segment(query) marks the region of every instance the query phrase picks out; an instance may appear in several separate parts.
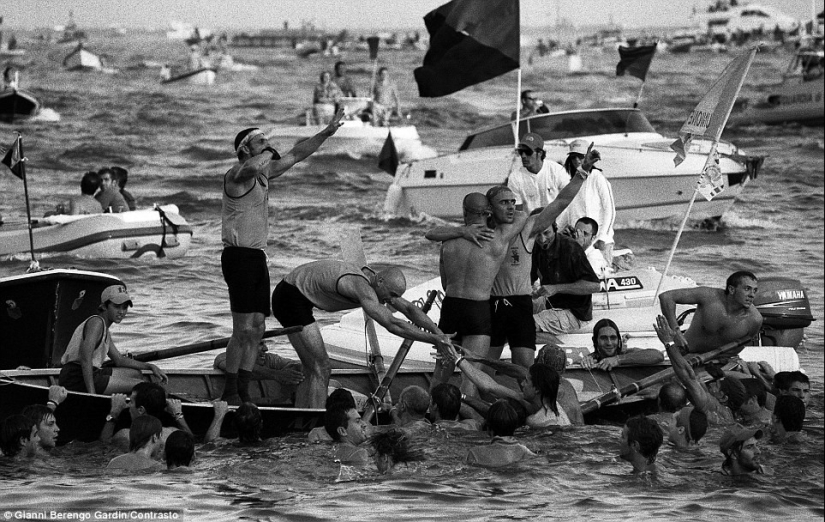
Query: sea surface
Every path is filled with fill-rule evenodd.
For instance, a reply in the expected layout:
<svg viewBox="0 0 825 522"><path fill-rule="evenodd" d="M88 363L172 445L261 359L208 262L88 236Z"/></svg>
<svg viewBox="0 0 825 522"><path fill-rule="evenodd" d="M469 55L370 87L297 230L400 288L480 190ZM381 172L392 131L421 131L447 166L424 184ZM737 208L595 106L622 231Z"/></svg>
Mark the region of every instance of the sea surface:
<svg viewBox="0 0 825 522"><path fill-rule="evenodd" d="M635 477L617 456L620 427L589 426L568 431L525 434L524 440L540 457L511 469L495 471L466 466L462 461L469 445L487 442L483 435L434 439L425 460L385 477L373 470L340 470L327 446L310 446L300 437L287 437L250 450L224 445L199 448L193 473L111 477L101 471L113 450L94 445L64 445L53 458L32 468L0 464L0 507L92 511L96 509L180 509L187 520L537 520L541 519L654 520L823 520L823 481L823 236L823 128L757 125L726 129L723 137L767 159L757 179L750 183L717 228L708 230L691 221L680 242L669 273L691 277L701 284L720 286L733 270L748 269L760 276L785 276L800 280L809 293L814 319L799 350L801 364L812 379L813 398L806 421L809 443L792 446L764 445L763 461L774 473L737 480L720 474L719 431L711 431L698 449L683 454L663 447L658 460L667 471L657 479ZM232 141L241 128L293 125L311 102L311 90L321 71L331 69L336 57L297 58L290 50L254 49L233 51L235 61L259 66L259 70L220 74L214 86L159 85L158 65L185 66L187 47L158 33L131 33L118 38L91 31L88 49L103 54L115 74L64 72L60 63L72 46L36 40L34 32L16 34L27 54L14 60L22 69L21 86L41 97L51 120L0 125L0 143L8 147L17 131L23 133L32 216L38 217L78 189L83 172L117 164L129 169L129 188L142 207L174 203L194 229L193 245L183 259L94 260L62 256L40 257L43 267L74 267L112 273L125 281L136 305L112 333L120 351L134 353L230 336L232 323L220 264L221 179L234 160ZM437 275L437 247L422 238L427 229L445 222L432 217L396 218L383 215L384 194L392 178L378 169L375 156L329 155L322 150L275 181L270 196L269 270L274 284L293 267L309 260L337 256L341 229L360 226L368 260L402 266L412 287ZM411 71L422 61L424 51L381 51L379 63L387 66L424 144L444 153L455 150L469 130L499 122L515 108L517 93L515 72L441 99L419 99ZM524 59L522 88L534 88L552 110L633 105L641 82L631 77L615 78L616 51L584 53L585 75L568 76L565 58ZM730 54L658 55L654 58L640 106L664 135L673 137L691 110L732 58ZM616 231L616 242L633 248L638 266L663 269L680 221L639 223ZM791 56L789 51L757 55L741 96L757 97L778 81ZM4 168L0 175L0 213L7 222L26 219L23 185ZM366 92L373 66L365 51L350 50L342 54L359 89ZM162 362L164 367L211 367L213 352ZM0 277L25 272L28 254L0 261ZM295 356L287 341L280 339L269 344L275 352ZM333 324L341 314L320 314L320 323ZM283 152L293 145L287 141L273 144Z"/></svg>

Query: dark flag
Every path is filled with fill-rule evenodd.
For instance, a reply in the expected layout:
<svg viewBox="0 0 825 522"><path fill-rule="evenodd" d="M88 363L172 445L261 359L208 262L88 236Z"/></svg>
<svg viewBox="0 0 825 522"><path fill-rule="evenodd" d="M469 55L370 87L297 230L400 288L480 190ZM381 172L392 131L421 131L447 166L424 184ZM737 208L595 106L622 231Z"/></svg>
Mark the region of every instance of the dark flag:
<svg viewBox="0 0 825 522"><path fill-rule="evenodd" d="M438 97L453 93L465 88L488 80L519 67L520 33L519 0L453 0L427 14L423 19L430 35L430 45L423 62L423 66L415 69L414 74L421 97Z"/></svg>
<svg viewBox="0 0 825 522"><path fill-rule="evenodd" d="M388 173L393 176L395 176L399 162L398 154L390 130L380 153L378 165L380 169Z"/></svg>
<svg viewBox="0 0 825 522"><path fill-rule="evenodd" d="M1 162L8 167L14 175L21 179L24 179L25 172L24 165L24 158L22 148L22 141L19 135L11 147L5 154Z"/></svg>
<svg viewBox="0 0 825 522"><path fill-rule="evenodd" d="M367 37L368 48L369 46L369 59L373 60L377 59L378 54L379 42L379 37L375 36Z"/></svg>
<svg viewBox="0 0 825 522"><path fill-rule="evenodd" d="M621 76L628 74L638 78L644 82L652 60L656 50L656 44L636 47L631 48L623 46L619 47L620 62L618 64L616 70L616 75Z"/></svg>

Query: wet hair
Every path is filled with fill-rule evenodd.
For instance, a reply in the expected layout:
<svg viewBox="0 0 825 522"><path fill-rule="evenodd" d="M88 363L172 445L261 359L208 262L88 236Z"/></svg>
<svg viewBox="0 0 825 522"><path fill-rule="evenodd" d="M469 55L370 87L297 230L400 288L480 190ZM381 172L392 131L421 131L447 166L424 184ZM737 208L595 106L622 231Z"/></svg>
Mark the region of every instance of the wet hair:
<svg viewBox="0 0 825 522"><path fill-rule="evenodd" d="M337 429L342 427L346 429L349 423L348 411L352 408L339 408L327 409L324 416L324 426L326 431L333 441L339 442L341 439Z"/></svg>
<svg viewBox="0 0 825 522"><path fill-rule="evenodd" d="M245 402L235 411L234 424L238 434L240 443L254 443L260 441L263 422L259 408L253 403L249 402Z"/></svg>
<svg viewBox="0 0 825 522"><path fill-rule="evenodd" d="M325 409L330 410L335 408L352 409L356 409L356 404L353 395L349 390L342 388L336 388L328 397L325 404Z"/></svg>
<svg viewBox="0 0 825 522"><path fill-rule="evenodd" d="M789 395L783 395L777 398L774 408L774 414L781 423L786 431L792 432L795 431L801 431L806 413L805 405L801 398Z"/></svg>
<svg viewBox="0 0 825 522"><path fill-rule="evenodd" d="M755 378L740 379L740 381L745 387L747 395L746 401L754 396L757 398L757 402L760 407L765 407L767 397L767 393L761 382Z"/></svg>
<svg viewBox="0 0 825 522"><path fill-rule="evenodd" d="M520 427L526 425L529 414L527 409L522 402L512 397L505 399L516 412L518 416L518 426Z"/></svg>
<svg viewBox="0 0 825 522"><path fill-rule="evenodd" d="M510 192L514 192L506 185L495 185L486 191L486 196L491 205L494 198L501 193L505 191Z"/></svg>
<svg viewBox="0 0 825 522"><path fill-rule="evenodd" d="M732 286L736 287L740 285L743 279L751 279L755 281L758 281L757 277L750 271L741 270L734 273L726 280L725 290L725 294L729 294L728 288Z"/></svg>
<svg viewBox="0 0 825 522"><path fill-rule="evenodd" d="M35 424L33 420L27 416L19 414L15 414L5 418L0 423L0 449L5 457L12 457L17 455L21 451L20 439L30 440L32 429Z"/></svg>
<svg viewBox="0 0 825 522"><path fill-rule="evenodd" d="M773 378L773 385L775 389L781 392L786 392L789 390L791 383L791 376L794 372L786 371L782 371L775 374Z"/></svg>
<svg viewBox="0 0 825 522"><path fill-rule="evenodd" d="M649 463L653 463L663 442L663 433L658 424L653 420L643 415L629 418L625 425L628 429L628 443L638 443L639 449L639 453L647 459Z"/></svg>
<svg viewBox="0 0 825 522"><path fill-rule="evenodd" d="M539 351L536 357L535 362L547 365L561 375L566 368L567 362L567 357L564 349L554 344L545 344Z"/></svg>
<svg viewBox="0 0 825 522"><path fill-rule="evenodd" d="M494 436L512 436L519 425L519 417L517 412L507 400L499 399L491 405L487 413L486 418L488 428Z"/></svg>
<svg viewBox="0 0 825 522"><path fill-rule="evenodd" d="M799 382L810 385L810 380L808 376L804 373L798 370L796 371L790 372L788 383L788 387L785 389L789 389L793 382Z"/></svg>
<svg viewBox="0 0 825 522"><path fill-rule="evenodd" d="M431 400L437 406L440 417L446 420L454 420L458 417L461 404L461 393L459 388L452 384L448 383L441 383L434 387L431 393Z"/></svg>
<svg viewBox="0 0 825 522"><path fill-rule="evenodd" d="M734 413L737 412L750 396L745 387L738 378L727 376L719 382L721 391L727 396L727 405Z"/></svg>
<svg viewBox="0 0 825 522"><path fill-rule="evenodd" d="M403 402L405 405L407 410L413 414L421 416L425 415L429 407L430 397L426 390L419 386L415 385L405 387L399 397L399 402Z"/></svg>
<svg viewBox="0 0 825 522"><path fill-rule="evenodd" d="M599 229L599 225L594 219L587 216L585 216L578 219L576 223L582 223L586 225L590 225L592 228L592 233L594 237L597 235Z"/></svg>
<svg viewBox="0 0 825 522"><path fill-rule="evenodd" d="M122 167L116 166L112 166L111 170L114 176L117 181L118 185L121 189L125 188L128 181L128 171Z"/></svg>
<svg viewBox="0 0 825 522"><path fill-rule="evenodd" d="M260 129L256 127L251 127L253 128L248 128L241 131L236 135L234 142L234 149L237 154L239 159L241 158L241 154L239 150L239 145L248 134L255 131Z"/></svg>
<svg viewBox="0 0 825 522"><path fill-rule="evenodd" d="M129 432L129 451L134 452L141 449L147 445L154 436L160 437L163 429L162 425L159 419L151 415L140 415L133 420Z"/></svg>
<svg viewBox="0 0 825 522"><path fill-rule="evenodd" d="M661 410L667 412L676 412L683 408L687 402L687 395L684 387L680 384L676 382L671 382L661 386L658 396L659 405Z"/></svg>
<svg viewBox="0 0 825 522"><path fill-rule="evenodd" d="M603 318L594 325L592 339L594 348L593 357L598 361L604 357L598 349L598 336L601 329L607 327L614 329L618 337L618 345L616 355L624 353L624 344L621 333L615 322L607 318Z"/></svg>
<svg viewBox="0 0 825 522"><path fill-rule="evenodd" d="M391 429L387 431L377 433L371 437L368 441L378 456L389 456L394 464L401 462L409 462L422 459L420 452L412 451L409 438L400 429Z"/></svg>
<svg viewBox="0 0 825 522"><path fill-rule="evenodd" d="M54 416L53 410L42 404L33 404L25 407L21 412L21 414L29 418L35 425L38 425L42 422L49 416Z"/></svg>
<svg viewBox="0 0 825 522"><path fill-rule="evenodd" d="M694 408L689 415L689 429L687 433L687 438L688 442L692 440L698 443L703 438L707 431L708 427L708 422L706 414Z"/></svg>
<svg viewBox="0 0 825 522"><path fill-rule="evenodd" d="M81 185L81 193L88 195L94 195L96 191L100 188L101 182L100 176L97 172L93 171L89 171L84 174L81 180L80 187Z"/></svg>
<svg viewBox="0 0 825 522"><path fill-rule="evenodd" d="M159 419L164 416L167 396L164 388L156 383L142 382L135 385L132 390L135 394L134 401L135 408L143 407L145 414L153 416Z"/></svg>
<svg viewBox="0 0 825 522"><path fill-rule="evenodd" d="M543 403L550 403L546 405L556 416L560 415L556 404L560 379L559 374L549 366L541 363L534 363L528 370L531 379L534 387L536 388Z"/></svg>
<svg viewBox="0 0 825 522"><path fill-rule="evenodd" d="M165 444L165 455L167 467L190 466L195 451L194 442L194 437L186 431L180 430L176 430L167 437Z"/></svg>

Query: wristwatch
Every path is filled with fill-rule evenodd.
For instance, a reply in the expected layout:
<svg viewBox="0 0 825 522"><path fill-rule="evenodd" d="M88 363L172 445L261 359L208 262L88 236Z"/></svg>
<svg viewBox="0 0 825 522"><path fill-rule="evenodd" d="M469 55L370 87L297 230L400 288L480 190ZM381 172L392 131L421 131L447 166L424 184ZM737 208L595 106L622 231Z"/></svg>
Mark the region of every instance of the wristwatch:
<svg viewBox="0 0 825 522"><path fill-rule="evenodd" d="M665 348L668 349L676 345L675 344L674 342L669 342L664 344Z"/></svg>
<svg viewBox="0 0 825 522"><path fill-rule="evenodd" d="M110 413L109 415L108 413L105 419L106 422L114 422L116 418Z"/></svg>

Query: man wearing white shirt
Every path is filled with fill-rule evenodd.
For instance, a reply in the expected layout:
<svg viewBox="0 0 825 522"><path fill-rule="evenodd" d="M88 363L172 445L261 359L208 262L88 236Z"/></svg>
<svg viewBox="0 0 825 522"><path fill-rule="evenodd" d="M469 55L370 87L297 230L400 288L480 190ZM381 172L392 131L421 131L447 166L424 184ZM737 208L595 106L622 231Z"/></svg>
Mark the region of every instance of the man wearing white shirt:
<svg viewBox="0 0 825 522"><path fill-rule="evenodd" d="M598 233L599 227L597 222L591 218L586 216L581 218L576 222L574 239L584 250L588 260L594 271L600 279L604 279L605 275L612 270L606 261L601 251L595 248L593 244L594 240Z"/></svg>
<svg viewBox="0 0 825 522"><path fill-rule="evenodd" d="M543 149L544 143L542 137L535 133L528 133L523 136L519 143L517 151L521 159L521 166L513 168L508 177L507 184L516 196L517 209L522 210L528 214L538 208L544 207L556 199L560 190L566 186L570 178L565 172L561 165L551 160L546 160L546 153Z"/></svg>

